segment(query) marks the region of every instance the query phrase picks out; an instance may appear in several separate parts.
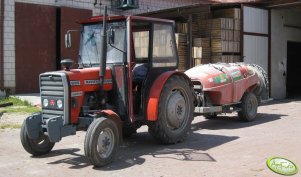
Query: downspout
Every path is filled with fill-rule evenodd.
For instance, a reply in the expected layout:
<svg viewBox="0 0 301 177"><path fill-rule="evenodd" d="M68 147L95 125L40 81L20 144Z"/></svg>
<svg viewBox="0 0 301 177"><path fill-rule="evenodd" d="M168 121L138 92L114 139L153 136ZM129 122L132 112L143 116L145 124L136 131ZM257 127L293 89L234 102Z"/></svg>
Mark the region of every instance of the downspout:
<svg viewBox="0 0 301 177"><path fill-rule="evenodd" d="M0 9L1 7L0 12L0 90L3 89L4 89L4 53L3 55L4 51L4 44L3 40L4 24L4 0L0 0Z"/></svg>

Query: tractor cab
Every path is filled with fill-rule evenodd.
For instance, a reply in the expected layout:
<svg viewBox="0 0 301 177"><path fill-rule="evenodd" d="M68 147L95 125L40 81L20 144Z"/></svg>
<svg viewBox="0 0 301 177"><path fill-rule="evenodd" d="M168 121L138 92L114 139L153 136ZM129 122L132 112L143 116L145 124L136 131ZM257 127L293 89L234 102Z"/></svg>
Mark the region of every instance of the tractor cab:
<svg viewBox="0 0 301 177"><path fill-rule="evenodd" d="M174 23L173 21L134 16L114 16L107 18L107 40L106 67L112 71L113 90L110 97L115 99L107 100L115 109L116 112L120 115L122 120L131 122L144 121L146 110L146 104L150 89L153 83L158 76L167 71L173 71L177 68L178 60L175 42L175 38L173 29ZM81 22L82 27L79 56L79 66L85 68L98 67L100 62L100 55L101 31L103 27L102 21L103 17L93 17L89 19Z"/></svg>

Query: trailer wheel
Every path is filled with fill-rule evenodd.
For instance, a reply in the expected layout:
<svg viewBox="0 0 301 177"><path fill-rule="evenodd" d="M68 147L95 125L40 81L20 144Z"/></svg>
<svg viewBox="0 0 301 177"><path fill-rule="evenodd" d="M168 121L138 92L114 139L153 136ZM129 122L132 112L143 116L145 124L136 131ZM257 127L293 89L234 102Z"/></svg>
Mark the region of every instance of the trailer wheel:
<svg viewBox="0 0 301 177"><path fill-rule="evenodd" d="M242 100L241 107L241 111L238 112L238 117L243 120L246 121L253 121L256 117L258 105L258 102L256 96L255 97L254 93L248 92L246 92L243 97Z"/></svg>
<svg viewBox="0 0 301 177"><path fill-rule="evenodd" d="M260 101L261 99L265 100L269 98L269 81L267 72L261 67L259 65L253 64L248 65L252 67L256 72L257 73L260 80L260 84L259 85L253 92L257 97L259 100Z"/></svg>
<svg viewBox="0 0 301 177"><path fill-rule="evenodd" d="M106 165L112 162L118 150L119 146L119 141L120 139L117 125L116 124L113 120L107 118L101 117L102 118L98 118L92 122L87 131L87 133L85 137L84 149L86 157L87 157L91 164L97 167L101 167Z"/></svg>
<svg viewBox="0 0 301 177"><path fill-rule="evenodd" d="M149 131L152 136L160 143L165 144L171 144L183 141L186 137L190 129L193 118L194 107L193 100L192 90L189 85L189 82L184 78L180 76L174 75L167 80L161 93L160 100L158 107L158 120L154 122L149 122Z"/></svg>
<svg viewBox="0 0 301 177"><path fill-rule="evenodd" d="M52 149L54 147L55 143L50 142L48 136L45 135L41 133L40 137L37 139L31 139L28 137L27 130L25 125L25 121L24 121L21 128L20 136L22 145L26 151L34 156L38 156L43 155L49 153Z"/></svg>

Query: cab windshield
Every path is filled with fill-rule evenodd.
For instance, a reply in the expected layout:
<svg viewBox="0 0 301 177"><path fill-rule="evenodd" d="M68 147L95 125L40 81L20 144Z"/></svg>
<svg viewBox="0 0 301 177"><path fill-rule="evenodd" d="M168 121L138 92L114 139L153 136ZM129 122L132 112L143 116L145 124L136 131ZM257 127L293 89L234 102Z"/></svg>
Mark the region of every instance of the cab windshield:
<svg viewBox="0 0 301 177"><path fill-rule="evenodd" d="M88 24L83 26L83 30L81 34L80 48L79 59L79 63L83 65L85 67L90 67L97 66L99 65L100 55L100 51L99 53L101 41L100 40L101 31L103 27L102 23L98 23L96 24ZM121 51L125 51L126 34L126 30L125 23L124 21L120 22L108 22L107 25L107 29L113 29L114 33L114 44L112 44L114 47L108 44L107 47L107 63L120 63L124 61L125 53Z"/></svg>

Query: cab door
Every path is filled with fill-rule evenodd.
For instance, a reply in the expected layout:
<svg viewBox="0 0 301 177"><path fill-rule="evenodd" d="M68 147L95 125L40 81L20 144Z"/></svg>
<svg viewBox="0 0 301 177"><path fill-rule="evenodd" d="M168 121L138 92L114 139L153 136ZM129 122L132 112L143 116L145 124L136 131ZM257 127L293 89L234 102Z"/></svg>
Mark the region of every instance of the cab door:
<svg viewBox="0 0 301 177"><path fill-rule="evenodd" d="M142 64L147 67L147 71L142 82L141 97L141 103L138 108L140 113L136 113L137 105L135 105L136 95L131 92L129 96L130 100L131 108L131 114L134 120L134 113L136 120L144 119L146 112L146 103L148 98L149 92L155 80L163 73L167 71L171 71L176 69L178 65L177 50L176 52L174 29L174 23L168 23L154 22L150 19L144 18L143 19L139 18L140 19L134 19L131 23L131 31L132 31L129 42L132 48L128 48L128 58L130 58L129 63L130 63L129 70L130 75L129 76L130 89L132 90L133 85L135 78L135 73L134 71L136 66Z"/></svg>
<svg viewBox="0 0 301 177"><path fill-rule="evenodd" d="M143 112L146 116L146 111L147 101L149 96L149 92L154 82L159 76L165 72L170 71L176 70L178 66L178 57L176 48L175 35L173 23L165 23L154 22L152 25L151 33L150 37L149 66L148 72L145 80L143 84Z"/></svg>

